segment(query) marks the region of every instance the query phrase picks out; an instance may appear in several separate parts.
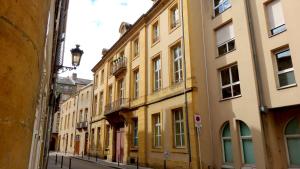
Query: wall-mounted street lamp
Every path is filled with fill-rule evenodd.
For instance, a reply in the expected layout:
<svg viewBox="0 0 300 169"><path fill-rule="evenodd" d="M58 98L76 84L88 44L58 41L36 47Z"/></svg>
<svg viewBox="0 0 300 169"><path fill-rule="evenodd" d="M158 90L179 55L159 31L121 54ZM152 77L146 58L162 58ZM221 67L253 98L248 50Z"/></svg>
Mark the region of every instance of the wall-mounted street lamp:
<svg viewBox="0 0 300 169"><path fill-rule="evenodd" d="M59 73L67 72L65 71L70 71L75 69L80 65L81 59L82 56L84 52L80 48L79 49L80 45L76 44L76 48L74 48L70 50L72 57L72 66L74 67L60 66L58 67L58 71L62 71Z"/></svg>

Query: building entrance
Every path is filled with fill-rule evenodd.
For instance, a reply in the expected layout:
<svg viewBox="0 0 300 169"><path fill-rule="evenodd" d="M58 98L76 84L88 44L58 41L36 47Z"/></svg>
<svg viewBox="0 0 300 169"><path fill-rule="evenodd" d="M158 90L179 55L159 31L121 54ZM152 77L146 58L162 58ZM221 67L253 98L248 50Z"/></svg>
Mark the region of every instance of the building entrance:
<svg viewBox="0 0 300 169"><path fill-rule="evenodd" d="M117 128L116 133L116 159L117 162L120 161L118 162L123 163L124 151L124 127L119 127L121 128Z"/></svg>

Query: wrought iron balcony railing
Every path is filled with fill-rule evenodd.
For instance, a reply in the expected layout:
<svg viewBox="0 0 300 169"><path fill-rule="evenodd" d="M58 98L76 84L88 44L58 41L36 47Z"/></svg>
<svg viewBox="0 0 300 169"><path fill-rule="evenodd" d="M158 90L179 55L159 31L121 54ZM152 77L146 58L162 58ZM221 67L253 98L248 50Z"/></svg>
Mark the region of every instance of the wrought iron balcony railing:
<svg viewBox="0 0 300 169"><path fill-rule="evenodd" d="M112 74L115 76L124 71L125 70L126 70L127 65L127 61L126 57L119 57L118 59L114 60L112 71Z"/></svg>
<svg viewBox="0 0 300 169"><path fill-rule="evenodd" d="M104 115L106 115L119 111L129 109L129 99L125 98L120 98L122 99L119 99L113 102L106 105L105 108Z"/></svg>
<svg viewBox="0 0 300 169"><path fill-rule="evenodd" d="M78 122L76 125L76 129L84 129L88 128L88 122L86 121L82 122Z"/></svg>

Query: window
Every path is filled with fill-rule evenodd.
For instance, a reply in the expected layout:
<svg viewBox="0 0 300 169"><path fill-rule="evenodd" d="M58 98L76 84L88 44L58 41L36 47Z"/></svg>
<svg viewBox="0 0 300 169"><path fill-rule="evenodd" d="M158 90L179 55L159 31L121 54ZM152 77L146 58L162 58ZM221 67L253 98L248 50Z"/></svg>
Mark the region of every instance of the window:
<svg viewBox="0 0 300 169"><path fill-rule="evenodd" d="M97 113L98 105L98 97L96 94L94 97L94 102L93 115L94 117Z"/></svg>
<svg viewBox="0 0 300 169"><path fill-rule="evenodd" d="M100 92L99 105L99 114L102 114L103 110L103 92L104 91Z"/></svg>
<svg viewBox="0 0 300 169"><path fill-rule="evenodd" d="M279 87L284 87L296 84L294 73L294 70L291 57L290 51L289 49L285 49L285 50L275 53L277 66L277 71L278 81Z"/></svg>
<svg viewBox="0 0 300 169"><path fill-rule="evenodd" d="M138 146L138 119L133 119L133 146L136 147Z"/></svg>
<svg viewBox="0 0 300 169"><path fill-rule="evenodd" d="M82 122L83 110L80 110L79 118L79 122Z"/></svg>
<svg viewBox="0 0 300 169"><path fill-rule="evenodd" d="M288 122L288 124L285 129L285 139L288 157L289 167L295 168L299 168L300 166L300 127L300 123L299 119L295 118Z"/></svg>
<svg viewBox="0 0 300 169"><path fill-rule="evenodd" d="M159 26L158 21L156 22L152 25L152 43L154 43L158 41L159 39L159 34L160 34L159 30Z"/></svg>
<svg viewBox="0 0 300 169"><path fill-rule="evenodd" d="M153 62L153 68L154 72L153 74L154 78L153 76L154 82L154 91L158 91L161 87L161 64L160 57L158 57L154 59Z"/></svg>
<svg viewBox="0 0 300 169"><path fill-rule="evenodd" d="M134 99L137 99L139 96L139 70L135 70L134 73Z"/></svg>
<svg viewBox="0 0 300 169"><path fill-rule="evenodd" d="M106 133L105 146L107 150L109 147L109 142L110 138L109 140L110 134L110 126L108 125L106 125Z"/></svg>
<svg viewBox="0 0 300 169"><path fill-rule="evenodd" d="M173 58L173 70L174 78L173 76L174 83L178 83L182 81L183 79L183 63L182 59L181 44L178 44L173 47L172 48L172 53L171 51Z"/></svg>
<svg viewBox="0 0 300 169"><path fill-rule="evenodd" d="M113 65L114 65L113 61L110 61L109 72L111 76L113 73Z"/></svg>
<svg viewBox="0 0 300 169"><path fill-rule="evenodd" d="M170 10L170 20L171 20L170 24L170 28L172 29L178 26L179 24L179 19L180 21L179 15L179 11L178 6L177 4L173 6Z"/></svg>
<svg viewBox="0 0 300 169"><path fill-rule="evenodd" d="M100 127L97 127L97 139L96 137L97 141L96 139L96 144L97 150L99 148L100 140L100 130L101 132Z"/></svg>
<svg viewBox="0 0 300 169"><path fill-rule="evenodd" d="M231 136L230 127L229 123L226 123L223 128L222 133L222 141L223 155L223 159L225 164L228 163L233 163L232 147Z"/></svg>
<svg viewBox="0 0 300 169"><path fill-rule="evenodd" d="M104 69L102 69L101 72L101 82L99 83L103 84L104 82Z"/></svg>
<svg viewBox="0 0 300 169"><path fill-rule="evenodd" d="M95 86L97 89L98 85L98 75L96 75L95 78Z"/></svg>
<svg viewBox="0 0 300 169"><path fill-rule="evenodd" d="M240 121L239 122L240 136L241 152L242 150L243 163L246 164L255 164L254 152L254 148L253 146L251 132L249 128L244 122Z"/></svg>
<svg viewBox="0 0 300 169"><path fill-rule="evenodd" d="M125 83L124 79L120 79L122 80L119 80L118 84L119 88L119 99L120 105L124 104L125 99L124 101L125 95Z"/></svg>
<svg viewBox="0 0 300 169"><path fill-rule="evenodd" d="M172 110L173 114L174 126L174 135L175 147L177 148L181 148L185 146L185 141L184 124L183 112L182 108L177 108L179 109Z"/></svg>
<svg viewBox="0 0 300 169"><path fill-rule="evenodd" d="M92 129L91 138L91 147L94 148L95 144L94 138L96 137L94 137L95 131L95 129Z"/></svg>
<svg viewBox="0 0 300 169"><path fill-rule="evenodd" d="M241 95L240 82L239 77L238 66L236 65L232 65L232 66L225 68L220 71L221 81L221 87L222 99L232 98L236 96L240 96Z"/></svg>
<svg viewBox="0 0 300 169"><path fill-rule="evenodd" d="M227 9L231 7L231 3L230 0L213 0L214 4L214 15L216 16L222 13Z"/></svg>
<svg viewBox="0 0 300 169"><path fill-rule="evenodd" d="M218 56L226 55L225 54L230 52L235 49L235 39L233 24L232 22L229 23L216 30L216 40L217 42Z"/></svg>
<svg viewBox="0 0 300 169"><path fill-rule="evenodd" d="M134 57L137 57L139 54L139 39L138 38L134 40L133 49L134 47L133 51L134 49Z"/></svg>
<svg viewBox="0 0 300 169"><path fill-rule="evenodd" d="M88 117L88 108L85 109L84 118L84 122L86 122Z"/></svg>
<svg viewBox="0 0 300 169"><path fill-rule="evenodd" d="M69 130L70 127L70 114L68 114L68 119L67 124Z"/></svg>
<svg viewBox="0 0 300 169"><path fill-rule="evenodd" d="M71 134L70 145L70 147L72 147L73 139L73 134Z"/></svg>
<svg viewBox="0 0 300 169"><path fill-rule="evenodd" d="M286 30L285 21L284 19L282 5L280 0L274 0L270 2L272 3L267 4L267 10L268 18L269 30L271 35L275 35L280 33Z"/></svg>
<svg viewBox="0 0 300 169"><path fill-rule="evenodd" d="M73 112L72 119L72 127L74 127L75 121L75 112Z"/></svg>
<svg viewBox="0 0 300 169"><path fill-rule="evenodd" d="M108 95L108 103L111 104L112 102L112 98L113 100L112 96L113 97L112 89L112 85L109 86Z"/></svg>
<svg viewBox="0 0 300 169"><path fill-rule="evenodd" d="M154 114L153 117L153 146L154 148L158 148L161 147L161 123L160 114L158 113L159 114Z"/></svg>

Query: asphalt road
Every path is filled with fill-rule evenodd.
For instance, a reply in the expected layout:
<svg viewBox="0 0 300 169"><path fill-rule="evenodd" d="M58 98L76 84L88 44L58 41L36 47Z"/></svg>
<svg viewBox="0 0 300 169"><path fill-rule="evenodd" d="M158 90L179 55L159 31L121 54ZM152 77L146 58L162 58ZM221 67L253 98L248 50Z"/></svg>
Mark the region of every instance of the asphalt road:
<svg viewBox="0 0 300 169"><path fill-rule="evenodd" d="M99 165L101 164L96 164L94 163L81 160L73 158L71 158L71 169L114 169L114 168L103 166ZM55 156L50 156L49 158L48 165L48 169L61 169L61 156L58 156L57 163L55 166ZM69 162L70 158L68 157L64 157L63 160L63 169L69 169Z"/></svg>

